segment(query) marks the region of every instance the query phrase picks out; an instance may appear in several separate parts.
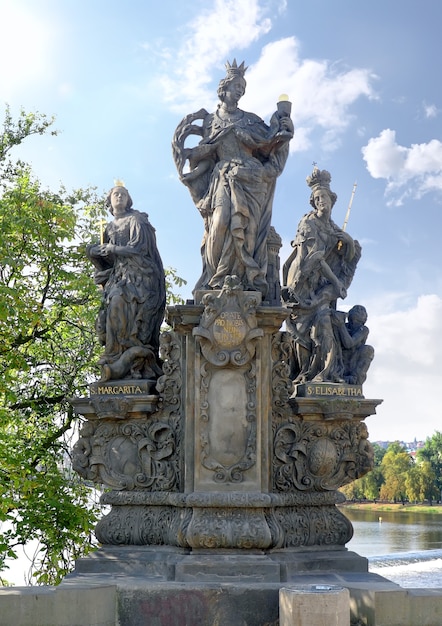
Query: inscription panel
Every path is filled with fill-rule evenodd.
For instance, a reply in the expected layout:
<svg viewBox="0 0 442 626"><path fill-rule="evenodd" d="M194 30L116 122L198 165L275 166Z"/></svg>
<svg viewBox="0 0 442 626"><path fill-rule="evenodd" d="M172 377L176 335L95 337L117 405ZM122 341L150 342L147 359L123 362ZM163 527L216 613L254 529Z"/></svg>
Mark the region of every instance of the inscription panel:
<svg viewBox="0 0 442 626"><path fill-rule="evenodd" d="M214 320L213 330L214 338L220 347L225 348L232 348L237 346L245 339L247 332L247 326L243 317L238 311L224 311Z"/></svg>

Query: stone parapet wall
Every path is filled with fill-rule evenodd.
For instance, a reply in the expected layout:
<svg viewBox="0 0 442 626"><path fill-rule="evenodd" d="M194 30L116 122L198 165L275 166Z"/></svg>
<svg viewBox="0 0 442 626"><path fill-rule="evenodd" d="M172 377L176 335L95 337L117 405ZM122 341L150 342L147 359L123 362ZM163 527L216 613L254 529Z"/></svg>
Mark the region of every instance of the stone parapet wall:
<svg viewBox="0 0 442 626"><path fill-rule="evenodd" d="M159 626L188 626L192 624L225 624L231 626L276 626L283 616L286 621L280 623L288 624L278 597L281 586L273 584L185 583L148 583L141 578L100 576L83 577L82 582L66 581L57 588L51 587L0 588L0 626L144 626L153 622ZM403 589L383 579L367 574L363 580L355 576L309 575L299 576L295 586L312 585L339 585L348 589L350 593L349 609L351 625L366 626L440 626L442 622L442 589Z"/></svg>

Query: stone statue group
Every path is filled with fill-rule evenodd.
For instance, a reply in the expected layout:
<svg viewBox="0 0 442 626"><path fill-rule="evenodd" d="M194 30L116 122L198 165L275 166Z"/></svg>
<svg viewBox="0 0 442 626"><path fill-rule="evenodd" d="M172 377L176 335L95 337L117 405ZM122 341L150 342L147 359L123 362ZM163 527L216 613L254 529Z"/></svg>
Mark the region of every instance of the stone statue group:
<svg viewBox="0 0 442 626"><path fill-rule="evenodd" d="M176 129L172 143L174 160L182 183L187 187L205 225L201 250L203 271L194 291L196 301L201 292L222 289L229 277L236 276L244 291L261 292L264 307L269 293L274 293L274 281L280 279L268 269L268 241L271 227L272 205L277 176L282 173L289 153L289 143L294 133L288 99L280 101L268 125L256 115L239 109L238 104L246 89L244 62L239 66L234 60L218 87L219 105L213 114L203 109L185 117ZM365 381L367 370L373 357L373 349L367 345L366 309L359 304L346 313L336 310L336 300L345 298L361 254L360 244L331 220L331 213L338 196L330 190L330 173L315 167L307 181L312 209L301 219L292 245L293 251L283 266L280 304L288 309L286 327L293 343L290 360L291 378L295 384L312 382L360 385ZM131 196L122 184L110 190L106 203L113 217L103 233L102 242L88 247L87 255L95 267L95 282L102 287L102 303L97 320L97 333L104 350L100 360L102 380L155 379L160 375L159 338L166 300L164 271L156 243L155 232L146 213L133 210ZM184 143L191 134L201 137L196 147L187 148Z"/></svg>

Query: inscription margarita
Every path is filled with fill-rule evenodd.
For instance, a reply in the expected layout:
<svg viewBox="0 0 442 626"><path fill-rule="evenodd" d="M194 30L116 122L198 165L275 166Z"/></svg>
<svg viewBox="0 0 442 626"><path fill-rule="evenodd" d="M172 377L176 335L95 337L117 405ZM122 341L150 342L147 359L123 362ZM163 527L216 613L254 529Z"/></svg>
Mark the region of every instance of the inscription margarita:
<svg viewBox="0 0 442 626"><path fill-rule="evenodd" d="M105 385L101 386L97 386L95 389L91 389L91 394L95 395L108 395L131 394L141 394L145 393L140 386L136 385Z"/></svg>

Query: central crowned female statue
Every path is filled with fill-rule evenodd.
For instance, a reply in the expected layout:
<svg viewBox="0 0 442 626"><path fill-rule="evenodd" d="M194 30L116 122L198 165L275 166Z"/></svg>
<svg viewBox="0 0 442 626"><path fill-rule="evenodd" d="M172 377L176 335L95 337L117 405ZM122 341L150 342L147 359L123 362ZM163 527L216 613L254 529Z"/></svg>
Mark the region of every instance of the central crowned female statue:
<svg viewBox="0 0 442 626"><path fill-rule="evenodd" d="M227 76L219 82L218 93L220 103L216 111L210 115L205 109L185 117L177 128L173 142L174 159L182 181L189 189L195 204L204 219L205 229L202 245L203 272L194 290L213 289L222 289L226 276L235 275L239 277L245 290L261 291L264 300L268 290L267 277L267 238L271 224L272 204L276 180L283 170L289 153L289 142L293 135L293 124L287 112L282 108L273 114L269 127L258 115L238 109L238 101L244 95L246 86L244 61L239 67L234 59L233 64L227 63ZM202 139L195 148L184 148L185 139L192 134L202 135ZM189 162L190 172L183 173L184 163ZM193 124L198 119L203 120L201 125Z"/></svg>

